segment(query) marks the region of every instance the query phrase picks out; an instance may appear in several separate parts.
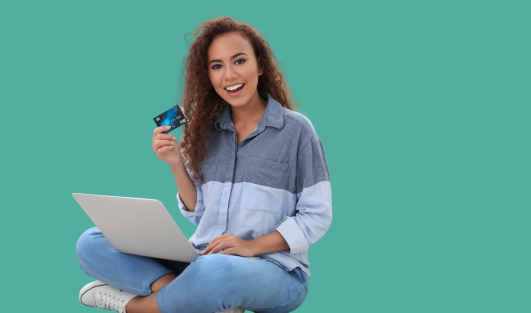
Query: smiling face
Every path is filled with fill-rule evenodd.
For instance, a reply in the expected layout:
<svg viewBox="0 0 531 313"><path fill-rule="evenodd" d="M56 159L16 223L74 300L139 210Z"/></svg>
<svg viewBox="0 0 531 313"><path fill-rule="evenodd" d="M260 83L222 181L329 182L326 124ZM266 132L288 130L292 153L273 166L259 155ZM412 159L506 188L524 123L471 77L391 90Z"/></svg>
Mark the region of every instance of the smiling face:
<svg viewBox="0 0 531 313"><path fill-rule="evenodd" d="M262 74L257 61L251 44L246 37L239 33L231 32L216 37L212 42L208 50L208 71L210 80L217 93L228 103L233 106L243 106L250 102L251 99L258 97L257 91L258 77Z"/></svg>

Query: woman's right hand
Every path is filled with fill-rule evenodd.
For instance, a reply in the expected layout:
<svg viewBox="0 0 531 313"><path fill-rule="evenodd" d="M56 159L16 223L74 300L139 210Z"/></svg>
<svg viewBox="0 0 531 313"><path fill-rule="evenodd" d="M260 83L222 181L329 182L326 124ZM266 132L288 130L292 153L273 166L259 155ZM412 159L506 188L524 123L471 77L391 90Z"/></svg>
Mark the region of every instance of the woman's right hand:
<svg viewBox="0 0 531 313"><path fill-rule="evenodd" d="M182 157L179 146L177 142L175 137L169 134L163 133L163 131L166 131L172 127L169 126L160 126L154 130L152 146L155 153L158 158L168 164L172 167L179 167L182 161Z"/></svg>

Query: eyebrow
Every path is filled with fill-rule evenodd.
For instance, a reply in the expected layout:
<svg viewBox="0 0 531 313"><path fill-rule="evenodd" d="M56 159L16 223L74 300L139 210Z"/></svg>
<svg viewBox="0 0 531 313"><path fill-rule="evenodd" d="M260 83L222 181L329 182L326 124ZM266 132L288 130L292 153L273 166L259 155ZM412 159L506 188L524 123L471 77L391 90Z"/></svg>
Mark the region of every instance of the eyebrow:
<svg viewBox="0 0 531 313"><path fill-rule="evenodd" d="M241 52L239 53L238 53L232 56L231 59L233 59L237 57L237 56L244 55L248 55L242 52ZM211 60L209 63L209 64L213 62L219 62L221 63L222 61L218 59L213 59L215 60Z"/></svg>

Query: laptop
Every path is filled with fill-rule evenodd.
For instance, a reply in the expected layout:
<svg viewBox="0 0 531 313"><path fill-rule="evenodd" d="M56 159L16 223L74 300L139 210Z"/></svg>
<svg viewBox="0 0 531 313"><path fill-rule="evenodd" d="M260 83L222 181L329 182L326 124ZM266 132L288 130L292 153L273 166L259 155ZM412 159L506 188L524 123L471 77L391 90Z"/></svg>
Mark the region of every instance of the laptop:
<svg viewBox="0 0 531 313"><path fill-rule="evenodd" d="M202 250L195 249L182 232L160 200L125 197L72 193L75 199L114 248L119 252L156 258L192 263L200 255ZM258 259L260 257L246 257Z"/></svg>

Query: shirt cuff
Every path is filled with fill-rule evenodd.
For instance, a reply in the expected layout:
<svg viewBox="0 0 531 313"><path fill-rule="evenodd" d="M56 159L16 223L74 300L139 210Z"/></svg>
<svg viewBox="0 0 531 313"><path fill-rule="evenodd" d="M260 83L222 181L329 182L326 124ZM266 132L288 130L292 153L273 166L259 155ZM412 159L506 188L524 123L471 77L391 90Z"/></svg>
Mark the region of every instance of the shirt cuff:
<svg viewBox="0 0 531 313"><path fill-rule="evenodd" d="M185 217L195 217L204 213L202 212L204 208L202 200L199 200L199 196L196 203L195 210L194 212L190 211L187 210L181 198L179 193L177 193L177 195L178 205L181 212Z"/></svg>
<svg viewBox="0 0 531 313"><path fill-rule="evenodd" d="M276 229L284 238L288 244L290 248L290 253L295 254L303 252L309 249L309 246L305 236L295 221L294 217L287 217L281 222L280 222Z"/></svg>

